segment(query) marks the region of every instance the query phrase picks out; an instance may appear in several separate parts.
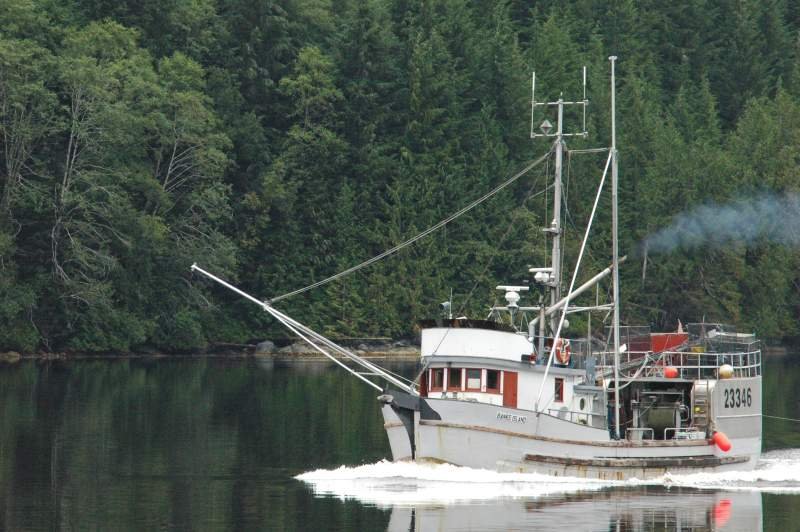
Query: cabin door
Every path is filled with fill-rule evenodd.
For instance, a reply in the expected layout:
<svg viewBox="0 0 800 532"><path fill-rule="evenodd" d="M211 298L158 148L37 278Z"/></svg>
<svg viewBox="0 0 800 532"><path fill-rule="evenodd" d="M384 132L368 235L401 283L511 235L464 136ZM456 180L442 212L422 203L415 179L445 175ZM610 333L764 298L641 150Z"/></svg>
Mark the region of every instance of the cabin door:
<svg viewBox="0 0 800 532"><path fill-rule="evenodd" d="M503 406L515 408L517 407L517 390L518 374L515 372L511 372L505 371L503 374Z"/></svg>

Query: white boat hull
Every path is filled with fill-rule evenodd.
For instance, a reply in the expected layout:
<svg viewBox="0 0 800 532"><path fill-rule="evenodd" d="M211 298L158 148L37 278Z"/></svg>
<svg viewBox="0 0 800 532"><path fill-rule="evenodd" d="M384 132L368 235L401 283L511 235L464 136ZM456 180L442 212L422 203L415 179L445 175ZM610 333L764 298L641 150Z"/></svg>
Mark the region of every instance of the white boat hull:
<svg viewBox="0 0 800 532"><path fill-rule="evenodd" d="M749 470L756 467L761 452L760 377L738 380L731 385L746 383L758 390L750 409L759 413L724 417L716 421L718 428L727 432L732 448L725 453L709 440L648 440L642 441L612 440L607 430L579 424L546 414L481 403L449 399L418 399L425 406L412 412L386 403L383 407L384 420L394 459L443 462L475 468L608 480L647 479L660 477L667 473L680 474L734 470Z"/></svg>

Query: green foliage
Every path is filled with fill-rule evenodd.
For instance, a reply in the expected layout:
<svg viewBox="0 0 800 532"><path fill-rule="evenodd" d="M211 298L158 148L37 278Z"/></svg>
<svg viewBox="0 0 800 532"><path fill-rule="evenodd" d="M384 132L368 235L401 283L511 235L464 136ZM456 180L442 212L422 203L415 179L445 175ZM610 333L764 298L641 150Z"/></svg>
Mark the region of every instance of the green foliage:
<svg viewBox="0 0 800 532"><path fill-rule="evenodd" d="M800 20L784 0L750 1L694 0L678 6L656 2L469 2L465 0L351 0L335 3L325 0L172 0L168 2L5 0L0 3L0 293L0 349L130 350L146 344L171 351L200 348L216 341L239 342L279 332L265 315L191 277L187 267L195 261L267 298L334 274L397 244L460 209L546 148L528 143L529 73L536 69L538 97L578 96L581 65L589 65L590 140L570 139L569 148L608 143L608 55L617 55L623 250L634 250L642 239L697 203L721 203L764 191L797 193L800 133L800 63L795 38ZM498 281L522 281L528 264L545 260L546 195L530 199L545 180L534 172L474 212L384 262L282 304L283 309L331 335L411 335L413 320L429 316L452 291L456 310L483 316ZM643 277L642 257L630 259L623 270L624 320L671 327L677 319L730 319L772 337L800 335L797 323L800 252L767 242L650 257ZM577 242L594 193L597 159L569 159L567 237ZM609 219L599 219L586 269L608 265ZM578 252L574 242L565 249L568 264Z"/></svg>

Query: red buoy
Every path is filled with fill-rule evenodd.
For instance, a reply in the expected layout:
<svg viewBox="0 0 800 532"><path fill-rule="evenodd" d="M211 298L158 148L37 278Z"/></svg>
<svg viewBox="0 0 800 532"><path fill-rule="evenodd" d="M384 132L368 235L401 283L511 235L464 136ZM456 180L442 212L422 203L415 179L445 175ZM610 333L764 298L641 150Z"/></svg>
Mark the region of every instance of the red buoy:
<svg viewBox="0 0 800 532"><path fill-rule="evenodd" d="M718 448L724 452L730 451L732 445L730 441L726 435L722 432L715 432L711 440L716 444Z"/></svg>
<svg viewBox="0 0 800 532"><path fill-rule="evenodd" d="M670 366L664 368L664 377L667 378L677 378L679 374L678 369L674 367Z"/></svg>

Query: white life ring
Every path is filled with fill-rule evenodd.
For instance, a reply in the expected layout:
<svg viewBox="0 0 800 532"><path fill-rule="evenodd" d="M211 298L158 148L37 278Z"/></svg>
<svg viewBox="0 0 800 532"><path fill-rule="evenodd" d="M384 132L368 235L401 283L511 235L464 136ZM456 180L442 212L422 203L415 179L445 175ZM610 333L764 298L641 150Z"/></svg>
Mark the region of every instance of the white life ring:
<svg viewBox="0 0 800 532"><path fill-rule="evenodd" d="M566 339L559 338L555 345L555 356L557 363L563 365L567 365L570 363L571 353L570 341Z"/></svg>

